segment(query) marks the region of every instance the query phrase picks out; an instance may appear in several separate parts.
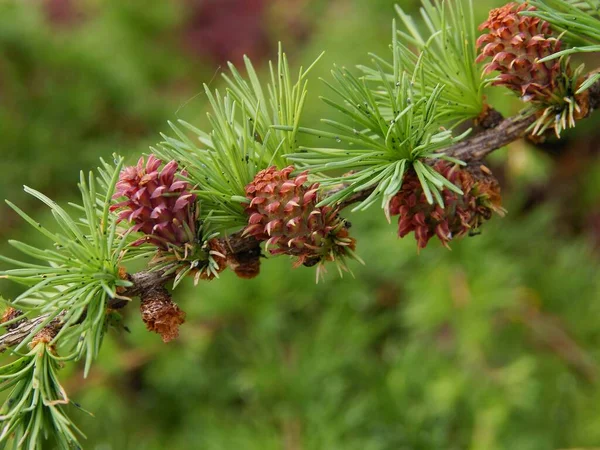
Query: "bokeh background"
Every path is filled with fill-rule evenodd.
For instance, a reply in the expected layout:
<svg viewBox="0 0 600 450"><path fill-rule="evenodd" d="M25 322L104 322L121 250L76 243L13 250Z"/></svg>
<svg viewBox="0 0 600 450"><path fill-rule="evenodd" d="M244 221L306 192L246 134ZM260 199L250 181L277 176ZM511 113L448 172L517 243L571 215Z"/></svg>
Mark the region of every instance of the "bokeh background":
<svg viewBox="0 0 600 450"><path fill-rule="evenodd" d="M325 450L500 449L533 450L600 447L600 116L594 116L560 141L535 146L520 142L494 154L490 164L502 182L508 216L491 220L481 235L454 243L450 252L435 242L418 256L413 238L397 240L395 224L389 225L378 210L349 216L365 266L353 264L354 277L339 278L332 268L325 282L315 285L313 269L292 269L285 258L265 260L260 278L242 281L230 273L194 289L190 282L177 291L176 300L189 315L180 339L165 346L157 335L147 333L134 306L124 313L130 333L111 333L88 379L83 380L80 367L66 367L63 374L70 397L95 414L92 418L74 409L70 411L88 437L84 448L101 450L156 449ZM98 158L121 152L132 163L168 130L167 120L184 119L201 127L206 124L207 103L201 85L222 86L220 74L228 60L239 63L244 52L260 67L276 56L277 41L282 41L294 67L309 64L323 49L328 53L313 71L305 123L315 127L330 111L317 97L327 90L317 77L328 77L332 64L351 66L369 61L368 51L388 57L394 0L5 0L0 2L0 194L43 220L49 214L21 191L25 184L65 203L75 197L79 170L96 168ZM0 207L0 253L13 255L8 238L35 240L21 220L2 203ZM490 91L489 100L506 114L517 112L519 105L502 91ZM477 0L476 15L482 21L499 1ZM17 287L2 282L0 288L5 296L15 295ZM417 12L418 0L401 1L402 7Z"/></svg>

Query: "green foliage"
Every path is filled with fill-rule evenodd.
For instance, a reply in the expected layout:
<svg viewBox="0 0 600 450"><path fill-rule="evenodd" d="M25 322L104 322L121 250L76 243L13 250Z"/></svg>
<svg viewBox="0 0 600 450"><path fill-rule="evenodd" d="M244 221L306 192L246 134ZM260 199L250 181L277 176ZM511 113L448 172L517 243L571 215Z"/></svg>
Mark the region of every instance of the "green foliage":
<svg viewBox="0 0 600 450"><path fill-rule="evenodd" d="M312 68L322 57L323 53L305 70L300 66L297 82L293 83L287 58L280 43L276 70L270 60L269 64L270 82L267 86L268 97L265 95L257 74L249 58L244 58L245 66L249 82L242 77L233 64L229 63L229 67L232 75L222 74L228 85L228 92L236 103L242 107L247 117L253 121L254 138L267 147L267 153L272 159L270 163L280 168L285 167L286 162L285 156L296 151L297 145L297 134L307 94L308 75ZM276 127L280 125L293 127L291 132L284 132Z"/></svg>
<svg viewBox="0 0 600 450"><path fill-rule="evenodd" d="M43 328L57 322L64 326L51 341L64 356L55 358L54 350L34 348L25 362L27 369L18 364L11 364L1 369L8 379L23 380L21 387L13 392L9 406L11 413L2 420L9 420L6 430L25 423L28 431L17 435L18 439L30 439L30 444L34 449L39 435L62 431L71 428L69 421L55 406L59 399L53 392L63 392L57 385L55 374L58 360L85 361L84 376L88 374L93 361L98 355L106 329L106 315L109 300L118 298L117 289L131 284L119 276L119 267L123 264L145 254L146 250L140 249L128 252L131 240L127 233L118 228L116 219L109 209L123 159L117 158L115 167L103 161L97 181L91 171L88 177L81 173L79 188L82 198L82 205L71 205L83 217L75 218L55 202L39 192L27 187L26 191L49 207L55 222L56 231L39 223L12 203L7 202L25 221L52 243L52 248L40 249L19 241L10 241L11 245L21 251L26 257L40 262L22 261L0 256L2 261L17 267L0 272L0 277L25 285L27 289L12 301L6 301L11 307L24 312L23 318L43 318L12 351L17 354L28 345ZM1 443L12 437L7 431L0 439ZM0 325L6 327L11 325L12 321ZM11 387L14 383L7 383L5 387ZM73 436L67 433L64 440ZM31 396L35 401L27 401Z"/></svg>
<svg viewBox="0 0 600 450"><path fill-rule="evenodd" d="M65 311L64 322L70 325L82 321L76 328L63 328L79 341L79 352L87 355L86 363L87 371L100 346L99 332L103 324L104 310L107 299L117 297L116 290L118 286L129 286L128 282L119 278L119 265L131 258L124 255L128 237L117 230L117 223L109 210L116 180L123 160L119 159L116 170L105 163L103 173L111 178L108 184L109 190L97 194L93 173L86 179L82 171L79 187L83 202L83 206L73 205L85 215L80 219L75 219L55 202L44 195L28 187L24 189L49 207L59 229L56 233L36 221L12 203L6 201L26 222L52 242L53 248L41 250L19 241L10 241L11 245L40 263L20 261L0 256L3 261L18 267L0 272L0 276L30 287L9 304L15 308L22 310L29 316L48 313L48 317L37 329L37 332ZM19 350L29 343L33 333L14 350Z"/></svg>
<svg viewBox="0 0 600 450"><path fill-rule="evenodd" d="M78 441L78 435L84 436L79 429L73 425L65 413L64 408L70 402L63 388L58 381L57 373L62 365L62 359L55 354L52 346L40 341L27 353L10 364L0 368L0 390L11 389L10 394L0 410L0 418L2 422L1 443L12 442L12 446L2 447L17 450L36 450L41 449L42 440L52 437L55 441L57 448L64 450L81 447Z"/></svg>
<svg viewBox="0 0 600 450"><path fill-rule="evenodd" d="M218 90L214 94L205 86L207 96L214 112L208 116L213 129L210 134L204 132L183 121L178 124L197 134L197 142L193 142L175 124L170 124L179 139L163 135L164 142L150 148L154 154L166 160L176 159L186 174L182 177L194 186L193 190L202 200L202 214L210 214L210 221L217 230L226 230L244 225L248 220L243 207L245 200L245 186L252 181L256 173L269 165L270 159L266 153L266 146L255 139L251 118L242 111L239 118L239 109L229 94L221 98Z"/></svg>
<svg viewBox="0 0 600 450"><path fill-rule="evenodd" d="M579 371L590 361L597 371L600 344L597 328L600 265L584 239L572 239L555 232L557 215L549 210L539 210L492 222L483 235L463 241L450 252L438 245L417 256L412 242L398 241L392 229L375 215L359 214L352 221L368 265L355 271L355 278L332 278L316 286L310 269L290 270L275 260L265 262L260 278L245 281L225 272L219 282L204 284L200 290L183 284L178 292L191 319L182 330L180 344L165 350L134 319L126 343L111 339L112 347L101 357L102 367L112 375L85 390L83 401L99 415L96 419L83 416L82 426L93 444L121 450L146 449L280 449L283 442L294 442L305 450L386 450L407 449L546 450L550 448L594 447L600 440L597 384ZM550 344L571 342L577 349L562 356ZM141 359L145 363L131 367L128 362ZM115 353L128 355L119 364Z"/></svg>
<svg viewBox="0 0 600 450"><path fill-rule="evenodd" d="M325 102L351 120L354 126L328 119L321 121L336 131L332 133L300 127L301 132L345 143L344 148L318 147L301 147L299 152L291 155L287 158L314 173L320 173L322 184L325 188L336 186L335 193L321 202L329 205L342 201L363 190L372 189L370 195L353 209L363 210L380 201L387 216L389 202L400 188L405 172L411 168L417 173L428 201L442 204L441 191L446 188L462 193L459 189L425 163L425 159L453 159L444 155L442 150L467 135L452 136L450 129L464 121L478 116L483 111L483 87L487 81L481 79L481 65L476 64L476 27L471 2L465 6L460 2L443 2L435 6L427 0L423 2L422 14L428 29L429 37L423 37L413 19L398 6L397 11L407 31L397 31L394 21L391 51L393 58L390 63L372 53L373 67L359 66L365 77L358 78L345 68L336 68L332 73L335 80L333 84L327 83L342 102L324 98Z"/></svg>
<svg viewBox="0 0 600 450"><path fill-rule="evenodd" d="M542 62L548 60L571 54L596 52L600 52L600 0L594 0L576 1L572 0L534 0L526 2L538 9L534 11L525 11L520 14L542 18L554 27L564 33L563 38L571 44L570 48L565 49L541 60Z"/></svg>
<svg viewBox="0 0 600 450"><path fill-rule="evenodd" d="M395 43L395 51L399 52L403 67L412 74L418 66L422 68L422 73L414 81L417 86L422 83L426 92L432 93L437 83L446 86L439 99L440 114L444 114L446 123L455 124L477 117L483 110L484 101L483 90L486 80L482 75L482 64L474 62L477 56L476 41L478 35L472 1L454 0L434 3L429 0L423 0L421 15L426 26L427 34L422 34L412 17L403 10L399 4L395 6L404 28L398 30L399 42ZM360 66L372 81L381 81L380 72L364 66ZM389 74L385 74L388 79L394 78Z"/></svg>
<svg viewBox="0 0 600 450"><path fill-rule="evenodd" d="M243 78L234 66L230 64L231 76L223 75L228 86L226 95L222 96L218 90L212 91L205 85L205 92L213 112L207 114L212 131L206 133L183 121L178 122L196 137L193 141L176 125L169 123L178 138L172 138L163 134L164 141L150 150L166 160L175 159L187 173L186 179L195 187L194 191L202 200L202 218L209 218L216 230L223 231L243 226L248 222L243 205L246 201L245 188L259 171L273 165L282 168L287 164L284 157L297 149L296 138L307 92L307 74L317 61L306 70L300 68L297 81L293 82L287 58L280 46L276 70L270 62L270 83L266 85L267 96L249 59L244 58L249 81ZM281 126L287 126L290 132L281 131Z"/></svg>
<svg viewBox="0 0 600 450"><path fill-rule="evenodd" d="M1 388L9 397L0 412L0 446L38 450L45 444L62 450L78 445L78 430L65 414L70 403L56 376L64 361L81 361L86 374L97 356L103 366L93 383L77 394L99 417L80 420L90 436L89 446L110 449L281 449L375 450L408 449L539 450L597 445L600 441L597 388L599 264L587 241L557 233L562 216L551 211L523 211L488 229L485 235L460 243L451 254L436 246L417 258L412 242L402 241L374 215L352 219L367 265L352 278L314 285L311 269L290 270L273 260L265 263L260 277L248 282L225 272L221 279L193 290L180 272L177 294L189 316L180 341L165 350L137 319L126 320L132 331L131 336L105 339L108 326L124 327L118 315L106 308L127 283L118 277L119 266L150 254L146 247L129 248L133 240L108 212L115 180L122 163L119 158L116 168L104 162L97 178L81 175L82 202L68 211L35 190L26 191L47 205L53 224L45 228L18 207L14 209L52 245L39 248L34 236L12 245L24 253L24 259L1 258L13 267L0 275L26 286L27 291L8 303L24 311L26 317L45 317L0 372ZM332 87L340 99L324 101L344 117L325 121L334 133L301 127L300 111L316 111L306 96L306 70L294 83L284 54L270 69L270 85L263 86L248 59L245 80L232 65L224 96L218 89L204 89L212 108L208 134L182 121L172 126L174 134L152 150L162 157L179 161L202 201L201 238L246 225L244 187L262 167L292 163L313 170L338 202L364 189L375 189L359 210L381 200L384 207L408 169L418 172L430 202L438 201L441 187L456 188L430 170L425 159L444 158L443 149L459 139L449 130L482 111L481 82L474 60L472 1L424 2L425 35L400 7L398 11L406 31L394 32L392 63L373 55L373 68L361 67L363 78L336 67ZM37 103L24 88L14 103L27 105L16 115L0 108L5 148L38 149L54 161L56 147L69 157L54 163L72 165L73 151L138 146L136 126L153 127L166 113L155 87L176 84L181 61L167 46L154 53L157 40L141 30L160 28L170 32L168 14L111 0L100 24L92 22L99 34L61 40L34 22L2 16L1 48L36 42L22 66L56 54L48 90ZM31 345L33 335L53 319L66 324L53 342ZM367 22L363 15L375 2L349 2L339 21ZM296 142L302 133L334 141L346 148L299 147ZM61 88L60 79L77 60L86 70L77 84ZM355 52L355 26L344 40L335 35L335 56ZM90 116L106 99L109 122ZM31 134L20 134L12 119L26 117ZM21 78L19 68L8 78L7 91L13 93ZM597 1L568 1L590 13ZM11 187L24 170L5 170ZM27 174L32 179L46 171L45 163ZM80 379L66 385L78 390ZM54 142L63 125L68 130ZM599 189L590 192L591 205Z"/></svg>
<svg viewBox="0 0 600 450"><path fill-rule="evenodd" d="M327 197L322 203L332 204L341 201L360 191L373 188L373 192L353 210L365 209L379 200L385 210L391 198L400 188L405 173L410 167L417 173L430 203L436 202L443 204L440 193L444 186L461 193L459 189L423 162L425 158L453 159L444 155L440 150L463 138L467 133L454 138L451 131L439 127L444 114L439 107L444 86L437 84L430 94L423 81L422 70L418 67L412 75L403 70L401 53L398 49L398 38L395 31L393 35L394 44L393 79L386 77L376 59L375 64L381 74L380 81L382 85L374 89L368 85L367 79L356 78L348 69L335 68L332 72L336 84L327 84L341 99L341 103L323 97L326 103L352 120L356 128L334 120L322 119L323 123L333 128L336 132L327 132L300 127L301 132L345 143L346 148L314 147L301 147L300 152L287 157L313 173L336 171L353 171L339 176L323 178L322 183L327 188L343 182L342 187L334 194ZM418 78L422 79L418 87L413 81Z"/></svg>

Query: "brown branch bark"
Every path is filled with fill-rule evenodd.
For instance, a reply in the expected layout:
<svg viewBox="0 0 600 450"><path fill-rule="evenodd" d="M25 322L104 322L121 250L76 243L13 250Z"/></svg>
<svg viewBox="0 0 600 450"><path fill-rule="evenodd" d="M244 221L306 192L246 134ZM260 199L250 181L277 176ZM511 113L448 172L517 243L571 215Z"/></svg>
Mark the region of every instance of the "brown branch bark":
<svg viewBox="0 0 600 450"><path fill-rule="evenodd" d="M25 319L11 330L0 337L0 353L3 352L9 348L17 345L27 338L32 332L36 328L49 318L49 314L45 314L32 319ZM51 323L46 326L58 331L62 326L62 316L65 314L59 314L59 316L50 322Z"/></svg>
<svg viewBox="0 0 600 450"><path fill-rule="evenodd" d="M466 162L477 160L481 160L494 151L503 147L521 138L525 135L526 131L535 121L535 116L524 117L520 116L516 116L505 119L496 127L485 131L470 138L455 144L443 152L448 155Z"/></svg>

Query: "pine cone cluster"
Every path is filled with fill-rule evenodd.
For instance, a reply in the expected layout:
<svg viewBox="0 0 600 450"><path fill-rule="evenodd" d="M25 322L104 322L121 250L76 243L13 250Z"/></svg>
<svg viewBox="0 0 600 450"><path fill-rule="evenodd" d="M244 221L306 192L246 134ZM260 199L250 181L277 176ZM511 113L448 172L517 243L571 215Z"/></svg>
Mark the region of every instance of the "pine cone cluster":
<svg viewBox="0 0 600 450"><path fill-rule="evenodd" d="M146 242L154 245L163 250L168 250L170 246L182 247L187 243L195 241L196 229L195 206L196 196L190 192L191 186L185 181L175 178L178 168L177 162L171 161L159 171L162 161L151 154L145 165L143 156L139 160L137 165L124 168L116 185L115 199L125 197L127 199L110 207L112 211L120 209L119 220L126 220L134 223L133 231L142 231L146 236L139 240L139 244Z"/></svg>
<svg viewBox="0 0 600 450"><path fill-rule="evenodd" d="M411 171L406 174L401 190L393 197L390 203L390 212L392 216L399 215L398 232L399 237L403 237L414 231L415 238L419 249L425 248L431 238L437 236L444 246L448 247L448 243L454 238L461 237L478 229L484 221L490 219L493 212L502 213L499 184L488 169L484 166L472 166L462 169L458 166L444 161L438 161L434 166L435 170L461 189L465 195L460 195L446 188L441 193L444 203L444 208L437 203L433 204L428 203L420 182L415 172Z"/></svg>
<svg viewBox="0 0 600 450"><path fill-rule="evenodd" d="M525 4L510 3L502 7L495 9L490 12L488 20L481 24L479 30L490 30L487 34L482 35L477 41L478 48L483 47L476 61L481 62L488 58L492 58L491 62L486 65L485 72L499 71L500 75L493 85L504 86L518 93L524 101L548 102L561 79L561 65L558 59L553 60L542 63L538 60L560 51L561 43L558 39L551 37L552 31L549 23L535 17L522 16L518 12L536 9Z"/></svg>
<svg viewBox="0 0 600 450"><path fill-rule="evenodd" d="M309 173L304 172L294 177L290 175L294 170L293 165L280 170L273 166L259 172L251 183L246 186L246 195L250 202L245 208L250 220L244 232L260 241L266 241L266 247L272 255L285 254L297 257L296 266L302 265L311 266L324 261L332 261L354 251L356 241L349 237L346 222L339 217L336 210L327 206L318 207L318 183L306 185Z"/></svg>

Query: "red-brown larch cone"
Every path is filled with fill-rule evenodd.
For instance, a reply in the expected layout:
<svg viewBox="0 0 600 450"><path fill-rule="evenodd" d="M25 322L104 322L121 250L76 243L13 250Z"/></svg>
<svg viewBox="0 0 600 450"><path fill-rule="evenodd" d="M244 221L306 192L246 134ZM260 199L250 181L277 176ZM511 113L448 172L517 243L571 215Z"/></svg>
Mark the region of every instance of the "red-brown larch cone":
<svg viewBox="0 0 600 450"><path fill-rule="evenodd" d="M431 238L437 236L444 246L448 247L448 243L454 238L463 236L477 229L483 221L488 220L494 212L503 213L500 203L500 188L496 180L485 166L463 168L445 161L439 161L433 166L436 170L464 192L462 196L444 187L441 193L444 203L444 208L438 204L429 204L416 173L412 170L406 174L401 190L393 197L390 203L390 215L399 215L398 232L399 237L403 237L414 231L419 249L425 248Z"/></svg>
<svg viewBox="0 0 600 450"><path fill-rule="evenodd" d="M502 7L490 11L489 18L478 28L482 30L487 29L488 33L481 36L477 41L477 46L482 50L476 61L481 62L488 58L492 58L491 62L486 65L485 72L499 71L500 75L493 85L504 86L516 92L526 101L548 102L557 88L562 71L560 61L556 59L541 63L538 60L560 51L561 41L551 36L552 31L549 23L539 18L520 15L519 12L536 9L525 4L510 3Z"/></svg>
<svg viewBox="0 0 600 450"><path fill-rule="evenodd" d="M355 240L349 237L345 221L339 217L336 210L329 206L317 207L319 183L307 184L308 172L303 172L296 176L290 176L295 167L290 166L280 170L273 166L263 170L256 175L253 181L246 186L246 195L250 202L246 207L249 218L249 222L244 234L253 236L260 241L266 241L266 247L272 255L287 254L297 257L296 265L311 266L324 261L333 261L339 257L350 256L355 248Z"/></svg>

